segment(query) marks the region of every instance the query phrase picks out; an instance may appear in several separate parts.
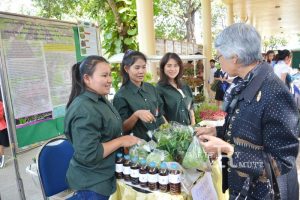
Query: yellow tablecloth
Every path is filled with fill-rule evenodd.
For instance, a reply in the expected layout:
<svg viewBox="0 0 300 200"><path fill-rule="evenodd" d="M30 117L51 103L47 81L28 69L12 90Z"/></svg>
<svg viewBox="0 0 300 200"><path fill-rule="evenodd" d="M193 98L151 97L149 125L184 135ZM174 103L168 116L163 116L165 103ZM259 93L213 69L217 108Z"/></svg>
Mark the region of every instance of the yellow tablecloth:
<svg viewBox="0 0 300 200"><path fill-rule="evenodd" d="M110 200L190 200L193 198L189 197L188 196L188 195L183 193L180 195L171 195L168 193L164 193L157 191L155 191L151 193L145 193L139 192L133 189L131 186L127 185L122 181L117 180L117 190L110 198Z"/></svg>
<svg viewBox="0 0 300 200"><path fill-rule="evenodd" d="M155 191L151 193L145 193L139 192L135 190L130 186L125 184L124 181L117 180L117 190L110 198L110 200L190 200L193 198L192 197L184 193L180 195L171 195L168 193L164 193L157 191ZM212 178L215 189L218 195L218 200L228 200L229 198L228 192L227 191L224 195L222 192L222 172L220 166L217 161L212 166Z"/></svg>

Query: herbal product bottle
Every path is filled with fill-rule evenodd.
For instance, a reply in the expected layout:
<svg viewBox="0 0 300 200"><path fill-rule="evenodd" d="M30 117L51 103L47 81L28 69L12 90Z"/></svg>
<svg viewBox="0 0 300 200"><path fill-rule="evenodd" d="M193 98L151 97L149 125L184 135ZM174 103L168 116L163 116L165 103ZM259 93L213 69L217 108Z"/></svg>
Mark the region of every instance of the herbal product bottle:
<svg viewBox="0 0 300 200"><path fill-rule="evenodd" d="M168 190L169 180L169 175L168 177L169 172L167 166L168 165L164 162L162 163L161 163L160 167L159 174L158 178L159 186L160 191L165 192L169 191Z"/></svg>
<svg viewBox="0 0 300 200"><path fill-rule="evenodd" d="M124 167L123 170L123 176L125 181L130 181L130 163L131 165L130 161L130 157L129 155L125 155L124 158L125 160L123 166Z"/></svg>
<svg viewBox="0 0 300 200"><path fill-rule="evenodd" d="M148 177L148 169L146 164L146 160L144 159L143 158L140 162L139 177L139 183L141 187L146 188L147 186L148 180L147 175Z"/></svg>
<svg viewBox="0 0 300 200"><path fill-rule="evenodd" d="M138 157L136 156L132 158L132 160L130 170L130 176L132 184L135 185L139 184L139 170Z"/></svg>
<svg viewBox="0 0 300 200"><path fill-rule="evenodd" d="M123 177L123 163L124 161L122 153L117 153L116 165L116 169L115 174L117 179L122 179Z"/></svg>
<svg viewBox="0 0 300 200"><path fill-rule="evenodd" d="M173 163L171 166L171 168L169 172L169 180L170 192L172 195L176 195L181 194L181 173L179 169L178 168L177 164Z"/></svg>
<svg viewBox="0 0 300 200"><path fill-rule="evenodd" d="M150 162L149 167L148 174L147 178L148 176L148 185L149 189L153 191L153 190L157 190L158 188L158 173L157 173L158 171L156 167L156 163L154 162Z"/></svg>

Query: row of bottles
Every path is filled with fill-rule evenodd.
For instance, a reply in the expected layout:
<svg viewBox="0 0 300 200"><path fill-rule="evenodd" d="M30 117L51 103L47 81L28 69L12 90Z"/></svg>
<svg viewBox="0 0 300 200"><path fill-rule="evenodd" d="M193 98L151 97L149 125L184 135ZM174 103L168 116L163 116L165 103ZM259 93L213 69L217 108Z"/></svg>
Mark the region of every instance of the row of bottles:
<svg viewBox="0 0 300 200"><path fill-rule="evenodd" d="M128 182L130 182L134 185L139 185L144 188L148 187L151 191L158 190L158 189L163 192L167 192L170 191L170 193L175 195L181 193L181 173L178 167L174 162L169 170L165 162L161 163L160 168L158 169L155 162L150 162L148 166L145 159L138 160L138 157L133 157L130 161L130 156L128 155L123 156L121 153L118 153L116 163L116 175L117 179L123 179Z"/></svg>

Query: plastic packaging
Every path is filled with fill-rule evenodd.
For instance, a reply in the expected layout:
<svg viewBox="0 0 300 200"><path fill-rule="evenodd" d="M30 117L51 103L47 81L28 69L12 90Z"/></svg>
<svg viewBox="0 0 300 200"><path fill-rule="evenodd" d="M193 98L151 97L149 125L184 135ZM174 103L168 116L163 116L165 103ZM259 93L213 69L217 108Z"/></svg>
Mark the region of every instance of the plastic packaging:
<svg viewBox="0 0 300 200"><path fill-rule="evenodd" d="M208 156L203 149L199 141L198 137L194 136L193 139L193 140L188 149L183 160L182 165L184 168L189 169L199 169L202 171L211 171L211 168Z"/></svg>

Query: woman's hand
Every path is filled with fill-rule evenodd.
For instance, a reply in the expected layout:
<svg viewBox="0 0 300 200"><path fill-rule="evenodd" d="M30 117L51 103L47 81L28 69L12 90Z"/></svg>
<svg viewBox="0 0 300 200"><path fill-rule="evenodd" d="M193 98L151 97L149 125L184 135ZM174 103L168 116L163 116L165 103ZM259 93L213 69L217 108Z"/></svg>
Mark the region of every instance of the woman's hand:
<svg viewBox="0 0 300 200"><path fill-rule="evenodd" d="M206 152L210 155L216 156L217 155L221 153L225 153L230 156L233 154L234 150L233 146L230 144L226 142L221 139L214 136L208 135L201 135L200 137L199 135L200 143Z"/></svg>
<svg viewBox="0 0 300 200"><path fill-rule="evenodd" d="M156 120L155 119L155 118L153 114L148 110L136 110L138 111L134 112L134 115L141 120L147 123L151 123Z"/></svg>
<svg viewBox="0 0 300 200"><path fill-rule="evenodd" d="M121 141L121 146L124 147L130 147L134 145L139 143L140 141L140 139L134 136L128 135L120 137Z"/></svg>
<svg viewBox="0 0 300 200"><path fill-rule="evenodd" d="M197 136L204 135L208 135L215 136L217 135L216 128L217 127L199 127L195 128L195 133Z"/></svg>

